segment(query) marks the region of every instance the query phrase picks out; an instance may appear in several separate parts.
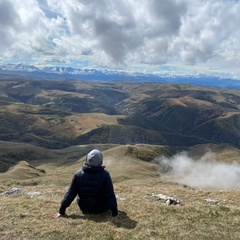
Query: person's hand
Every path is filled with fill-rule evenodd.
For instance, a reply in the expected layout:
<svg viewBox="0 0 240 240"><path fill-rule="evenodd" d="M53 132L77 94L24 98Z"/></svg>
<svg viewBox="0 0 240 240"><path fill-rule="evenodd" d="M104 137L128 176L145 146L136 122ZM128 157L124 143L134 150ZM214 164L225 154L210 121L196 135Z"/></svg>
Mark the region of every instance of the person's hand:
<svg viewBox="0 0 240 240"><path fill-rule="evenodd" d="M112 215L112 217L118 217L124 213L120 211L118 211L116 215Z"/></svg>
<svg viewBox="0 0 240 240"><path fill-rule="evenodd" d="M59 213L56 213L52 215L52 216L53 219L57 219L62 216L63 216L63 215Z"/></svg>

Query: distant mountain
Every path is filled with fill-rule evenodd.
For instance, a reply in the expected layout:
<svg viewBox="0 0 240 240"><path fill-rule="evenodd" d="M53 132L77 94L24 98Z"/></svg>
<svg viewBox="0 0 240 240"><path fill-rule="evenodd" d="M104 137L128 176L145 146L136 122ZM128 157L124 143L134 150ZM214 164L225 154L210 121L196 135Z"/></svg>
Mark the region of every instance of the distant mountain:
<svg viewBox="0 0 240 240"><path fill-rule="evenodd" d="M112 70L104 69L100 70L94 69L85 69L66 67L62 67L56 66L50 67L38 68L32 65L16 64L5 64L0 66L0 74L7 75L14 75L23 76L29 78L54 79L77 79L86 80L109 81L114 81L148 83L188 83L197 85L202 86L208 86L225 88L234 89L240 89L240 80L232 79L226 76L222 76L200 75L189 75L181 76L169 74L154 74L137 72L125 71Z"/></svg>
<svg viewBox="0 0 240 240"><path fill-rule="evenodd" d="M0 66L0 71L4 73L5 72L41 72L41 70L36 67L32 65L16 64L5 64Z"/></svg>

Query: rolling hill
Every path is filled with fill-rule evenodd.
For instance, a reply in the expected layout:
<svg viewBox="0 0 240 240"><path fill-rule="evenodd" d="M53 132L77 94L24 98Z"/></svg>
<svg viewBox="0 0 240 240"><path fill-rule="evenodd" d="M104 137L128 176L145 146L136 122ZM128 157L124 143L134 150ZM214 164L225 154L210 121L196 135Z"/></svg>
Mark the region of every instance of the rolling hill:
<svg viewBox="0 0 240 240"><path fill-rule="evenodd" d="M21 78L7 78L0 81L0 101L1 105L0 114L0 140L8 141L28 142L35 145L53 149L67 147L78 144L103 143L126 144L130 143L159 144L178 146L191 146L196 144L213 143L227 143L237 147L240 147L240 123L239 119L240 98L239 91L219 88L207 88L186 84L146 84L113 82L115 83L77 81L25 79Z"/></svg>
<svg viewBox="0 0 240 240"><path fill-rule="evenodd" d="M240 128L240 95L238 90L203 87L186 84L154 84L118 82L91 82L72 80L44 80L5 76L0 78L0 212L0 239L95 239L97 235L100 239L237 239L239 235L239 220L240 206L239 202ZM73 173L84 164L86 153L95 148L102 150L104 158L104 164L112 177L120 211L124 213L118 218L114 219L109 215L86 216L80 213L76 204L72 204L67 211L67 217L55 221L50 218L52 213L58 211L59 204L71 180ZM163 194L180 199L180 204L168 206L166 203L153 198L154 194ZM173 173L175 161L178 170L182 168L181 161L184 156L184 169L179 173L194 174L183 183L178 175ZM218 181L218 185L212 185L206 189L191 185L200 179L203 182ZM1 193L18 186L20 193L12 196L6 196ZM226 182L231 181L229 185L222 185L222 181ZM212 170L217 169L213 173L205 170ZM163 159L169 165L164 165ZM206 164L204 169L202 163Z"/></svg>

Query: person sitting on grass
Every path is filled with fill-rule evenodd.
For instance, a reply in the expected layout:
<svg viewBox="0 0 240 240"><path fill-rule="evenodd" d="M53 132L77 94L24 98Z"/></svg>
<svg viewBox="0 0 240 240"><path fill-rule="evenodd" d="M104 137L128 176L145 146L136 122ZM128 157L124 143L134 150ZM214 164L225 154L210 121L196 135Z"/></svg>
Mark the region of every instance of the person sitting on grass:
<svg viewBox="0 0 240 240"><path fill-rule="evenodd" d="M99 150L95 149L88 153L86 157L86 161L82 168L77 171L74 175L71 184L62 201L58 213L52 215L55 219L65 215L66 208L70 206L72 202L77 195L77 202L80 209L83 213L88 213L93 214L102 213L111 210L112 215L113 217L118 216L117 202L113 186L111 177L109 173L102 164L103 162L103 155Z"/></svg>

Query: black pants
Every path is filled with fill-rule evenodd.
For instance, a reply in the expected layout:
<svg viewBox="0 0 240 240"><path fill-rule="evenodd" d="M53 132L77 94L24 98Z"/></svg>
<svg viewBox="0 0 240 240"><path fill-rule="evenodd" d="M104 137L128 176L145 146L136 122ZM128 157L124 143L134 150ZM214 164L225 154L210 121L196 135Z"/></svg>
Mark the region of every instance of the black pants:
<svg viewBox="0 0 240 240"><path fill-rule="evenodd" d="M105 206L99 206L95 207L89 206L83 206L83 204L81 204L80 199L81 198L77 197L77 203L79 207L83 214L96 214L103 213L109 210L110 209Z"/></svg>

